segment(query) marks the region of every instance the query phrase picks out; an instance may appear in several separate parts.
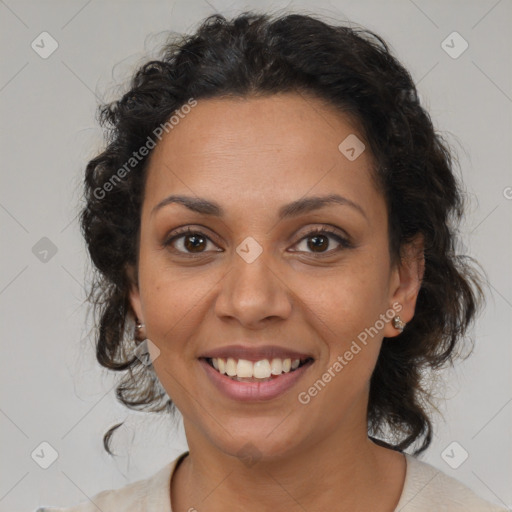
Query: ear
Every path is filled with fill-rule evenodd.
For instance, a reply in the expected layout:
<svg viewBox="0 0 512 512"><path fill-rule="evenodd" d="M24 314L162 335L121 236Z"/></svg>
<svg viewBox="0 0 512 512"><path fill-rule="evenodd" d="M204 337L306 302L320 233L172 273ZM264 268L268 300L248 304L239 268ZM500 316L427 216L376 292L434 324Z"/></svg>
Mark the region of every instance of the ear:
<svg viewBox="0 0 512 512"><path fill-rule="evenodd" d="M399 304L401 308L397 307L393 308L404 322L410 322L414 315L417 297L422 283L425 269L424 246L424 239L423 234L418 233L413 240L402 247L400 260L392 271L389 304ZM388 322L383 333L385 337L392 337L397 336L401 332L394 328L392 322Z"/></svg>
<svg viewBox="0 0 512 512"><path fill-rule="evenodd" d="M136 317L139 322L144 323L144 318L141 298L138 284L137 273L133 266L126 266L126 272L130 283L129 300L133 313Z"/></svg>

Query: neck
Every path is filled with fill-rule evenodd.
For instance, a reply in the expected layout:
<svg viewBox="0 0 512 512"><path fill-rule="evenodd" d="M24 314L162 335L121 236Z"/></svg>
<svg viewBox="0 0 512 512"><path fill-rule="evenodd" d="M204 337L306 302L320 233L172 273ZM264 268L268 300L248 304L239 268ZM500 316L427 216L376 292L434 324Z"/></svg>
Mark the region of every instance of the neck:
<svg viewBox="0 0 512 512"><path fill-rule="evenodd" d="M402 454L379 446L369 440L365 429L361 435L356 436L352 433L340 432L313 445L297 447L296 451L277 458L271 457L242 461L217 449L209 443L196 442L195 436L189 437L189 455L182 461L173 478L171 493L173 512L183 512L195 509L201 512L227 510L236 507L248 512L257 511L288 512L310 510L360 510L393 511L400 498L405 477L405 458Z"/></svg>

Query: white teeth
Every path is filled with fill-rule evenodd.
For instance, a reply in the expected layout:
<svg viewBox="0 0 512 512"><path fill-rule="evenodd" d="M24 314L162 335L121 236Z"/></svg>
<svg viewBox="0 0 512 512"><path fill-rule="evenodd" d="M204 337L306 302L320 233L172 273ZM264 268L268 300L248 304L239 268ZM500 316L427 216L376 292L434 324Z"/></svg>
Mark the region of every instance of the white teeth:
<svg viewBox="0 0 512 512"><path fill-rule="evenodd" d="M250 361L242 359L241 358L238 362L236 369L236 375L239 377L247 377L249 378L253 376L253 365Z"/></svg>
<svg viewBox="0 0 512 512"><path fill-rule="evenodd" d="M261 360L256 362L252 365L253 367L253 376L256 378L269 378L271 375L271 369L269 361L266 358L265 360Z"/></svg>
<svg viewBox="0 0 512 512"><path fill-rule="evenodd" d="M255 362L243 359L235 359L230 357L226 360L222 358L211 358L213 367L222 374L226 374L231 377L248 378L267 379L274 375L279 375L284 372L287 373L298 368L300 364L300 359L295 359L292 361L290 357L285 359L273 358L270 363L268 358Z"/></svg>
<svg viewBox="0 0 512 512"><path fill-rule="evenodd" d="M282 372L282 361L281 359L273 358L271 364L271 371L272 375L280 375Z"/></svg>
<svg viewBox="0 0 512 512"><path fill-rule="evenodd" d="M236 374L237 369L237 365L236 361L232 358L228 358L226 364L226 374L229 376L235 376Z"/></svg>

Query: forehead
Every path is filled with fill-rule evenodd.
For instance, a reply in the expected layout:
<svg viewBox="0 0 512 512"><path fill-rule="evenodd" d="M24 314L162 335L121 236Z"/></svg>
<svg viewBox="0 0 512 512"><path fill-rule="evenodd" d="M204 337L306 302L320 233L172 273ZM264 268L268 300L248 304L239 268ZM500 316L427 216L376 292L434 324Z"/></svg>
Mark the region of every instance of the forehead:
<svg viewBox="0 0 512 512"><path fill-rule="evenodd" d="M313 97L292 93L261 97L200 99L159 142L150 157L146 187L145 202L150 207L172 193L185 193L191 195L214 197L231 201L252 201L266 207L274 201L287 202L308 194L309 189L313 194L337 191L357 202L374 202L380 194L375 188L371 175L373 160L369 150L365 148L355 160L347 158L344 141L348 140L358 153L365 143L362 135L349 117Z"/></svg>

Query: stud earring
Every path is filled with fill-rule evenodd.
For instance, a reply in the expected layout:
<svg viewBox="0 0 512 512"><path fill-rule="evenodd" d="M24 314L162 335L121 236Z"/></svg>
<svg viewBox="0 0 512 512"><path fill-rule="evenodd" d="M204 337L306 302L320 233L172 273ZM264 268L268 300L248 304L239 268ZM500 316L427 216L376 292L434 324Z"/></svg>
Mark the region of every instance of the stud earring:
<svg viewBox="0 0 512 512"><path fill-rule="evenodd" d="M404 329L406 325L406 323L402 321L400 317L399 316L395 316L393 319L393 327L401 332L403 332Z"/></svg>
<svg viewBox="0 0 512 512"><path fill-rule="evenodd" d="M145 324L137 320L136 323L135 328L136 332L135 337L135 343L139 343L144 340L139 340L137 337L137 333L140 333L145 326ZM145 336L144 337L145 339Z"/></svg>

